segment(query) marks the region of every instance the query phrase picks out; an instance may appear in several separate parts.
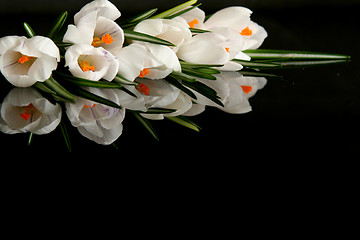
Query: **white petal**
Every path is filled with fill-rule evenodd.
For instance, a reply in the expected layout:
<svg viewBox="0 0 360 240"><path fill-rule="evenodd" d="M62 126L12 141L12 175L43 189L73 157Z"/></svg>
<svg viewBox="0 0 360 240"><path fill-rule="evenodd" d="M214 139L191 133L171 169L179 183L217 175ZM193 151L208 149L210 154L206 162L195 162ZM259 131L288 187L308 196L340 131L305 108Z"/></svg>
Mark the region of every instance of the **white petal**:
<svg viewBox="0 0 360 240"><path fill-rule="evenodd" d="M136 81L144 85L149 88L149 95L143 95L146 105L147 108L154 107L163 107L167 106L171 104L176 100L178 96L180 91L179 89L174 87L164 80L154 80L137 78Z"/></svg>
<svg viewBox="0 0 360 240"><path fill-rule="evenodd" d="M238 71L244 68L243 67L242 65L238 63L233 61L231 61L227 62L223 67L217 67L216 69L223 71Z"/></svg>
<svg viewBox="0 0 360 240"><path fill-rule="evenodd" d="M177 99L171 104L165 107L171 109L176 109L176 111L172 113L168 114L164 114L164 116L177 116L181 115L189 110L192 106L192 101L190 97L188 95L181 91L179 94Z"/></svg>
<svg viewBox="0 0 360 240"><path fill-rule="evenodd" d="M202 64L223 64L227 63L230 59L230 55L223 46L224 39L221 35L214 33L202 33L204 34L199 34L195 36L190 40L183 44L181 48L177 51L177 56L181 59L188 62Z"/></svg>
<svg viewBox="0 0 360 240"><path fill-rule="evenodd" d="M57 62L56 58L50 57L45 55L43 57L36 59L30 68L27 75L31 78L36 80L42 82L48 79L51 75L53 70L57 69Z"/></svg>
<svg viewBox="0 0 360 240"><path fill-rule="evenodd" d="M145 47L139 44L132 44L128 46L123 48L119 51L115 53L119 63L119 66L118 73L126 79L132 81L134 80L145 67L144 66L145 59L147 55L147 51Z"/></svg>
<svg viewBox="0 0 360 240"><path fill-rule="evenodd" d="M11 49L16 46L18 45L22 45L22 44L26 39L26 37L12 36L8 36L0 38L0 56L4 54L7 50Z"/></svg>
<svg viewBox="0 0 360 240"><path fill-rule="evenodd" d="M216 33L222 36L223 37L223 41L219 42L219 45L226 49L230 52L230 59L232 59L237 55L240 53L243 48L244 42L244 38L236 31L230 28L226 27L215 27L217 28L213 28L209 29L211 32Z"/></svg>
<svg viewBox="0 0 360 240"><path fill-rule="evenodd" d="M217 27L229 27L239 32L244 29L248 25L252 11L246 8L235 6L237 7L229 7L218 11L211 16L204 24L206 29Z"/></svg>
<svg viewBox="0 0 360 240"><path fill-rule="evenodd" d="M33 48L37 50L43 54L47 55L54 58L59 62L60 60L60 53L58 48L54 42L49 38L40 36L35 36L27 40L31 48Z"/></svg>
<svg viewBox="0 0 360 240"><path fill-rule="evenodd" d="M112 37L114 41L110 44L106 44L104 43L100 45L102 47L110 51L117 49L121 49L124 42L124 35L123 31L119 25L113 21L108 19L104 17L99 17L96 23L96 27L94 33L94 37L96 37L100 38L104 35L108 34Z"/></svg>
<svg viewBox="0 0 360 240"><path fill-rule="evenodd" d="M69 25L67 31L64 36L63 40L64 42L68 42L76 44L91 44L93 40L94 32L96 27L97 17L97 13L99 10L95 11L92 11L80 18L75 27L74 25Z"/></svg>
<svg viewBox="0 0 360 240"><path fill-rule="evenodd" d="M121 12L117 9L115 5L110 2L106 0L96 0L86 4L74 17L74 21L76 25L80 19L81 18L85 15L89 13L94 11L98 11L98 16L102 16L107 18L111 20L115 20L121 16Z"/></svg>
<svg viewBox="0 0 360 240"><path fill-rule="evenodd" d="M149 73L146 77L152 79L159 79L164 78L170 73L173 71L181 71L181 66L178 58L176 54L169 48L165 46L152 44L147 44L146 46L149 52L149 56L146 58L145 67L150 69ZM151 68L155 68L153 67L159 67L161 68L151 70ZM156 66L156 65L161 64L160 66ZM162 66L166 66L163 69Z"/></svg>
<svg viewBox="0 0 360 240"><path fill-rule="evenodd" d="M251 59L251 57L242 52L240 52L233 58L236 59L247 61L250 61Z"/></svg>
<svg viewBox="0 0 360 240"><path fill-rule="evenodd" d="M252 49L256 49L260 47L268 35L266 31L263 27L252 21L251 20L248 26L252 31L252 35L250 36L244 36L245 42L244 47L243 45L243 50Z"/></svg>
<svg viewBox="0 0 360 240"><path fill-rule="evenodd" d="M206 106L202 104L192 104L192 106L188 111L183 114L185 116L195 116L200 114L205 111L205 108Z"/></svg>
<svg viewBox="0 0 360 240"><path fill-rule="evenodd" d="M88 130L91 128L87 127L79 127L78 129L81 134L87 138L97 143L97 144L108 145L112 144L113 142L119 138L122 133L123 128L122 124L119 125L111 129L106 129L96 125L95 127L97 127L101 132L102 136L99 136L95 134L93 134Z"/></svg>
<svg viewBox="0 0 360 240"><path fill-rule="evenodd" d="M184 14L183 14L179 16L185 19L187 23L191 22L195 20L197 20L198 23L194 25L194 28L198 28L202 29L204 27L205 13L204 11L197 7L189 11Z"/></svg>

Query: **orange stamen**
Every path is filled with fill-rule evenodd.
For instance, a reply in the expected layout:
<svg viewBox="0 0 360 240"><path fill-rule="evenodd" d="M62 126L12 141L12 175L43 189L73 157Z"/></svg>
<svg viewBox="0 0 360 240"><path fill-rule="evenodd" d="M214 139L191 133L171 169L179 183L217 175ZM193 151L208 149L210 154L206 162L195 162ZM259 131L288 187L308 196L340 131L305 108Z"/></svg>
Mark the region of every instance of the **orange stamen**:
<svg viewBox="0 0 360 240"><path fill-rule="evenodd" d="M25 112L20 114L20 117L25 120L28 120L33 113L34 113L36 109L33 105L33 104L30 103L29 105L23 107L23 108L25 111Z"/></svg>
<svg viewBox="0 0 360 240"><path fill-rule="evenodd" d="M85 72L91 70L91 71L95 71L95 67L90 65L89 63L83 60L79 63L80 68Z"/></svg>
<svg viewBox="0 0 360 240"><path fill-rule="evenodd" d="M244 36L251 36L253 32L251 31L253 30L249 29L249 27L247 27L241 31L240 34Z"/></svg>
<svg viewBox="0 0 360 240"><path fill-rule="evenodd" d="M230 53L230 49L227 47L224 49L229 53Z"/></svg>
<svg viewBox="0 0 360 240"><path fill-rule="evenodd" d="M95 104L91 105L93 106L85 105L83 106L87 109L88 108L93 108L97 105Z"/></svg>
<svg viewBox="0 0 360 240"><path fill-rule="evenodd" d="M199 24L198 20L196 19L195 19L190 22L188 24L190 28L194 28L195 24Z"/></svg>
<svg viewBox="0 0 360 240"><path fill-rule="evenodd" d="M34 58L35 57L31 57L24 55L23 55L18 59L18 63L22 64L29 61L30 60Z"/></svg>
<svg viewBox="0 0 360 240"><path fill-rule="evenodd" d="M105 35L103 35L102 40L103 43L107 44L111 44L114 40L110 34L108 33Z"/></svg>
<svg viewBox="0 0 360 240"><path fill-rule="evenodd" d="M149 89L146 85L142 84L139 85L135 88L140 92L146 95L149 95Z"/></svg>
<svg viewBox="0 0 360 240"><path fill-rule="evenodd" d="M140 72L139 77L142 78L143 78L149 73L149 69L148 68L145 68L141 71Z"/></svg>
<svg viewBox="0 0 360 240"><path fill-rule="evenodd" d="M104 35L103 35L101 39L96 37L93 38L92 46L97 47L101 45L103 43L107 44L111 44L114 40L110 34L108 33Z"/></svg>
<svg viewBox="0 0 360 240"><path fill-rule="evenodd" d="M246 94L247 94L252 91L252 86L241 86L241 87Z"/></svg>

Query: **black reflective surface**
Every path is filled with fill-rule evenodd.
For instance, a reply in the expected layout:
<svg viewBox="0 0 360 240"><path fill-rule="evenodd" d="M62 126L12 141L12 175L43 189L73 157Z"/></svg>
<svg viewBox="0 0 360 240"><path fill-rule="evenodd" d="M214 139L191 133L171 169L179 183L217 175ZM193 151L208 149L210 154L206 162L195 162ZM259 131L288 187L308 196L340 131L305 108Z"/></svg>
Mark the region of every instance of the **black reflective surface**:
<svg viewBox="0 0 360 240"><path fill-rule="evenodd" d="M81 136L75 128L69 127L73 150L73 155L85 158L101 153L104 158L109 156L113 159L129 161L128 152L135 158L142 159L158 158L162 160L171 160L177 157L202 161L207 158L214 157L221 161L264 161L276 159L285 159L299 165L311 162L318 165L331 161L330 158L350 160L359 157L360 136L360 45L360 29L356 19L357 9L353 6L330 6L279 8L257 8L252 4L253 13L252 19L265 27L269 35L262 47L270 49L286 49L335 53L352 55L351 63L308 68L265 71L283 76L283 79L269 78L266 86L250 99L253 111L242 115L231 115L209 107L204 113L191 119L202 127L202 131L197 133L168 121L152 121L153 125L160 137L160 142L155 141L131 115L126 116L123 134L116 142L118 150L110 146L100 146ZM67 154L66 148L59 129L47 135L35 136L30 148L25 145L28 139L25 134L7 135L0 133L1 148L3 152L14 151L35 154L40 153L42 150ZM0 16L0 37L8 35L26 35L21 25L24 21L28 22L38 34L45 35L52 23L57 18L56 14L50 16L45 14L25 12L21 14L4 14ZM8 91L12 88L1 75L1 98L5 97ZM134 15L122 9L123 15ZM148 9L139 7L138 13ZM203 9L212 12L203 3ZM234 5L233 1L226 6Z"/></svg>

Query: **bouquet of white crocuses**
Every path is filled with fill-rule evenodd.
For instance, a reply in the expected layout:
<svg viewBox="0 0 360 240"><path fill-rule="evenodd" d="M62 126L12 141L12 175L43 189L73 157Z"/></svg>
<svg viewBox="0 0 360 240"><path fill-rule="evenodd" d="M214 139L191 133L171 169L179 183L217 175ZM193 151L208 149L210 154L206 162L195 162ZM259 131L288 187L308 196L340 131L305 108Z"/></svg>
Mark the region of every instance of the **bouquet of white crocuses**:
<svg viewBox="0 0 360 240"><path fill-rule="evenodd" d="M126 114L133 114L155 139L159 138L148 120L160 120L167 119L199 132L199 126L188 118L203 112L207 106L216 107L228 113L239 114L252 111L248 99L266 84L265 76L272 76L257 71L263 68L282 68L286 66L312 65L345 61L349 57L341 55L290 51L258 50L267 36L265 29L251 20L251 10L237 6L225 8L207 17L196 0L192 0L156 15L156 8L126 20L120 18L121 12L108 0L95 0L85 5L74 17L74 22L64 29L67 12L61 13L46 37L36 35L33 29L25 22L24 26L28 36L8 36L0 39L0 69L5 78L16 87L6 96L1 105L0 130L9 134L30 132L29 143L33 134L47 134L59 126L70 151L71 147L66 125L61 118L65 115L82 135L98 144L109 145L119 138L123 130L123 124Z"/></svg>

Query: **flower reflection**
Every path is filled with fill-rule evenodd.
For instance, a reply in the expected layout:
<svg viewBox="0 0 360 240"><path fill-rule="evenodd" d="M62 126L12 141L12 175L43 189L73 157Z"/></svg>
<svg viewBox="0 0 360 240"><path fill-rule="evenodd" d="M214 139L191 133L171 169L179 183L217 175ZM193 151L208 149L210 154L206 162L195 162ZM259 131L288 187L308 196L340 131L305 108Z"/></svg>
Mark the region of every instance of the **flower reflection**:
<svg viewBox="0 0 360 240"><path fill-rule="evenodd" d="M49 133L55 129L60 122L62 114L61 108L59 104L53 104L41 95L38 91L33 88L13 88L5 98L2 104L0 104L1 111L0 120L0 131L9 134L24 133L29 132L40 135Z"/></svg>

